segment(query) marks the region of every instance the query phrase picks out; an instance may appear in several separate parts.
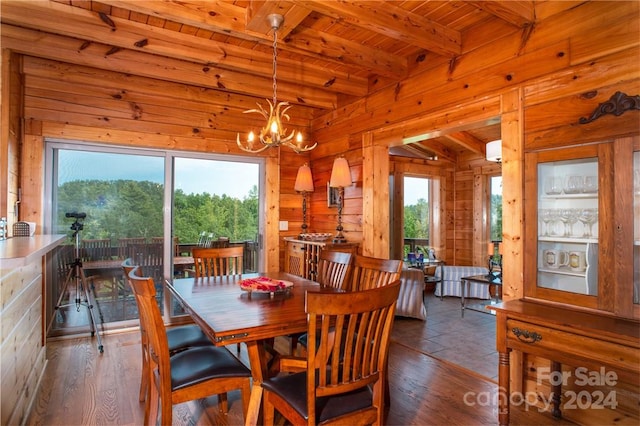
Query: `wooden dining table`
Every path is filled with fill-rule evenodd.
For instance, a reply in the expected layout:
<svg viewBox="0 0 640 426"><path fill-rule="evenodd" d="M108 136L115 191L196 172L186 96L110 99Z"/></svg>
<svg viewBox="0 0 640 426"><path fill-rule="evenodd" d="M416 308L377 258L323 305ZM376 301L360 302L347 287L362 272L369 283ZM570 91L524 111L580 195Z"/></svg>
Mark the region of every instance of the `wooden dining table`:
<svg viewBox="0 0 640 426"><path fill-rule="evenodd" d="M167 280L167 287L216 346L224 346L237 343L246 343L253 380L249 407L245 422L246 426L258 424L263 393L261 385L267 374L267 357L263 342L279 336L305 332L307 328L307 317L305 311L305 295L307 291L322 292L340 292L341 290L330 287L322 286L315 282L283 272L248 274L239 276L208 278L183 278ZM293 286L287 292L280 294L259 293L242 291L239 285L240 280L259 276L266 276L274 279L292 282Z"/></svg>

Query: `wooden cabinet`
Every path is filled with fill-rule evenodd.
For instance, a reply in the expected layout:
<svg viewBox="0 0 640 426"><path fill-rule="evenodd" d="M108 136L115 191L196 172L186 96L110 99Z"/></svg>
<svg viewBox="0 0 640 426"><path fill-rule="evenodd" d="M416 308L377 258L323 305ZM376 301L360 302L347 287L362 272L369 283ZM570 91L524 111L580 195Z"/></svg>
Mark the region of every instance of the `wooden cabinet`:
<svg viewBox="0 0 640 426"><path fill-rule="evenodd" d="M525 215L527 222L525 233L525 297L550 301L601 311L628 318L640 318L640 137L612 140L575 147L527 153L525 159Z"/></svg>
<svg viewBox="0 0 640 426"><path fill-rule="evenodd" d="M612 416L605 423L614 422L621 414L614 410L623 399L617 400L615 391L604 387L603 379L609 378L607 385L615 386L619 380L629 383L637 390L640 374L640 346L638 322L544 303L513 300L496 306L496 336L499 355L499 390L504 393L499 399L499 424L504 425L509 424L509 404L521 401L511 388L509 353L515 350L552 360L548 371L536 370L536 399L552 403L554 407L552 412L555 417L562 417L562 403L567 410L575 409L576 401L572 396L580 396L578 408L592 409L601 413L606 409L613 410ZM576 384L581 380L587 385L579 390L563 390L563 386ZM547 382L551 384L549 393L542 392L541 384ZM573 367L568 370L561 367L563 363ZM599 402L599 395L608 395ZM631 414L627 420L636 421Z"/></svg>
<svg viewBox="0 0 640 426"><path fill-rule="evenodd" d="M308 279L315 280L316 278L318 258L322 250L326 250L343 251L355 253L358 247L358 243L348 243L336 244L328 242L320 242L292 239L294 238L285 238L286 245L284 267L286 272L303 277Z"/></svg>

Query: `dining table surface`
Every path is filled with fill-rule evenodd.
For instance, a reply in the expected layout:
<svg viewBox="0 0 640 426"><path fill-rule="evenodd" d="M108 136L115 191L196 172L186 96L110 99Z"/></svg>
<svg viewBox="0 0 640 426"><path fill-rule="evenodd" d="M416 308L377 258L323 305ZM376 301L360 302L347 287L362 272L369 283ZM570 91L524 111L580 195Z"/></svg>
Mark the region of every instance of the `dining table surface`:
<svg viewBox="0 0 640 426"><path fill-rule="evenodd" d="M83 269L88 270L117 269L122 268L122 264L124 261L124 259L105 259L103 260L93 260L83 261L82 264ZM192 256L175 256L173 259L173 266L188 266L194 264L194 260Z"/></svg>
<svg viewBox="0 0 640 426"><path fill-rule="evenodd" d="M261 273L219 277L191 278L179 278L166 281L169 290L183 306L186 311L208 336L215 345L222 346L245 342L253 380L249 407L245 422L246 426L258 424L262 399L262 383L267 374L267 357L264 342L277 337L307 331L307 316L305 310L305 296L307 291L322 292L341 292L341 290L326 286L322 286L315 282L298 276L283 272ZM240 281L255 278L260 276L293 283L286 291L278 293L249 292L240 288Z"/></svg>

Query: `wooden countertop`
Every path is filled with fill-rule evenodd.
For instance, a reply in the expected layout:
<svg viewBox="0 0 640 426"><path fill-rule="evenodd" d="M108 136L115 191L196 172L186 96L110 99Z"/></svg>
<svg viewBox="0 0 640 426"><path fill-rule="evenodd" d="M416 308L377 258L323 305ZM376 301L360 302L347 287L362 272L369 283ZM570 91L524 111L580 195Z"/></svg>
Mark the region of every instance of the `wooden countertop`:
<svg viewBox="0 0 640 426"><path fill-rule="evenodd" d="M45 254L63 242L68 237L63 234L45 234L43 235L36 235L29 237L15 237L0 241L0 269L10 269L25 266L40 258Z"/></svg>

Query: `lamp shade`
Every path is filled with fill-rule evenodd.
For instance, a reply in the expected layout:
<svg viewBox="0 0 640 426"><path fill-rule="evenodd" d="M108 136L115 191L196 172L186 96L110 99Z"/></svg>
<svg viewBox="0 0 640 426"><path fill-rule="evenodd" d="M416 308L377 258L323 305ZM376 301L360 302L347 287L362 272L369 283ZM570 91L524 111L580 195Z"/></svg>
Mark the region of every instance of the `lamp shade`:
<svg viewBox="0 0 640 426"><path fill-rule="evenodd" d="M311 171L310 167L306 164L305 164L299 168L294 186L294 190L298 192L314 192L313 180Z"/></svg>
<svg viewBox="0 0 640 426"><path fill-rule="evenodd" d="M486 144L486 161L501 162L502 154L502 140L494 140Z"/></svg>
<svg viewBox="0 0 640 426"><path fill-rule="evenodd" d="M339 157L334 160L329 186L334 188L341 187L346 187L351 186L352 182L351 178L350 169L347 160L343 157Z"/></svg>

